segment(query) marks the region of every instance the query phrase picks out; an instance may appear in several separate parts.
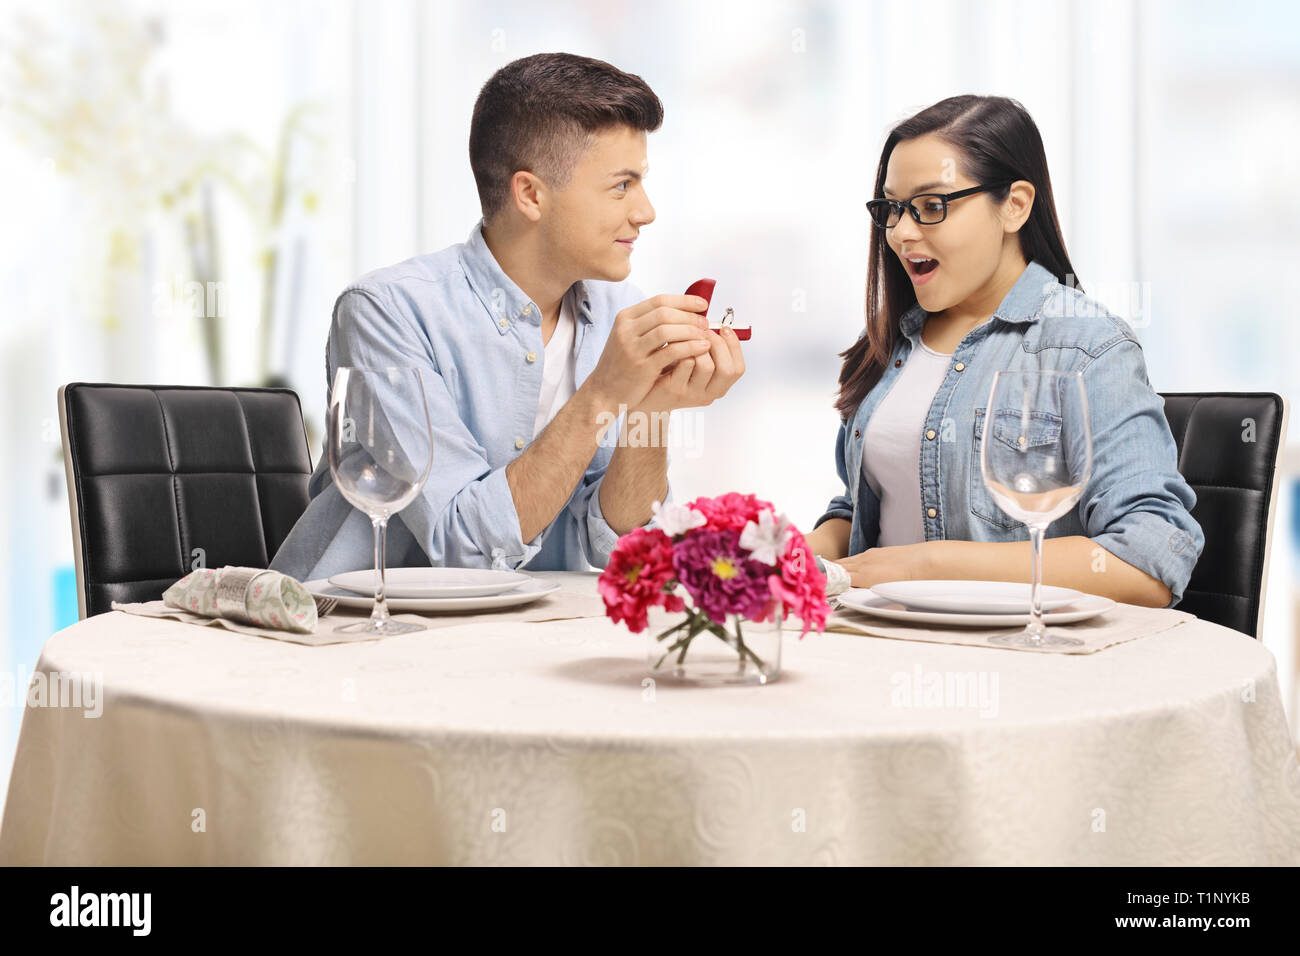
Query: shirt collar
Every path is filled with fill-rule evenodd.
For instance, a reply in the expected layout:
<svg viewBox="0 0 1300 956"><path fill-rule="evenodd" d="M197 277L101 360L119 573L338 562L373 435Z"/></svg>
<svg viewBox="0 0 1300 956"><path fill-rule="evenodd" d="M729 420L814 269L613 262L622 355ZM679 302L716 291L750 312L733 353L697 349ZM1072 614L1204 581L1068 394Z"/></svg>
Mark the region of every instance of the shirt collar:
<svg viewBox="0 0 1300 956"><path fill-rule="evenodd" d="M994 317L1013 323L1036 323L1040 317L1042 304L1057 284L1057 279L1050 271L1036 261L1031 261L1004 298L994 313ZM927 314L918 304L914 304L900 320L900 330L907 335L912 335L923 325Z"/></svg>
<svg viewBox="0 0 1300 956"><path fill-rule="evenodd" d="M502 269L488 247L482 233L483 223L481 219L472 230L460 253L461 265L470 285L483 304L500 333L504 334L512 322L524 322L540 326L541 311ZM570 304L577 306L576 313L581 322L593 322L588 288L584 281L579 280L572 285L565 296L574 296Z"/></svg>

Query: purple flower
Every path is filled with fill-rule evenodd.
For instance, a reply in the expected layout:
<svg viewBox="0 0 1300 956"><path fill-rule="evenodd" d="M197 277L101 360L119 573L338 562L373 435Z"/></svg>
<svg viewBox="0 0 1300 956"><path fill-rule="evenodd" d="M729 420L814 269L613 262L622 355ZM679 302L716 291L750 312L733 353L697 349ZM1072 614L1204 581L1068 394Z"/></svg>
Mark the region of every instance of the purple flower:
<svg viewBox="0 0 1300 956"><path fill-rule="evenodd" d="M674 546L673 563L677 578L688 591L694 604L716 623L723 624L732 613L749 618L757 618L762 616L771 598L768 576L771 567L749 557L748 552L739 545L740 532L735 530L712 531L696 530L687 533L684 539Z"/></svg>

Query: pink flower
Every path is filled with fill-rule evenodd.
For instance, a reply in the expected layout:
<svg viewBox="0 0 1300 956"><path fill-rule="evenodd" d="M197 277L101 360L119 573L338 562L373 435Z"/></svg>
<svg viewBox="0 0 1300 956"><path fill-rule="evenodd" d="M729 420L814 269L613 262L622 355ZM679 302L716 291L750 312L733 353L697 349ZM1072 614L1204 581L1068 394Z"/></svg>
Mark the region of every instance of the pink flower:
<svg viewBox="0 0 1300 956"><path fill-rule="evenodd" d="M813 627L820 633L824 631L830 607L825 598L826 580L818 568L813 555L801 533L794 528L779 565L779 574L772 574L767 578L773 600L760 620L766 620L779 609L783 609L785 615L799 617L803 623L800 639Z"/></svg>
<svg viewBox="0 0 1300 956"><path fill-rule="evenodd" d="M598 589L605 603L607 615L616 623L623 621L634 634L648 627L647 612L650 607L661 606L672 613L685 610L684 600L667 590L674 578L672 541L661 529L640 527L621 536L609 562L598 580Z"/></svg>
<svg viewBox="0 0 1300 956"><path fill-rule="evenodd" d="M748 522L757 522L759 513L763 510L775 510L772 504L762 500L751 494L742 495L733 491L714 498L701 497L689 503L688 507L692 508L705 515L708 520L707 530L714 531L729 530L742 531Z"/></svg>

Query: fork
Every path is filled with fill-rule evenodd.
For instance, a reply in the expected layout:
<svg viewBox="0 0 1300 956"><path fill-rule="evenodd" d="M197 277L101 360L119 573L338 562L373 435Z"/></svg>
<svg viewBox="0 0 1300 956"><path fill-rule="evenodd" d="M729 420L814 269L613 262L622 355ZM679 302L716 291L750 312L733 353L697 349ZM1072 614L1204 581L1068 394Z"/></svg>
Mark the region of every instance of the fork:
<svg viewBox="0 0 1300 956"><path fill-rule="evenodd" d="M338 605L338 598L334 597L318 595L312 595L315 603L318 617L322 617L327 615Z"/></svg>

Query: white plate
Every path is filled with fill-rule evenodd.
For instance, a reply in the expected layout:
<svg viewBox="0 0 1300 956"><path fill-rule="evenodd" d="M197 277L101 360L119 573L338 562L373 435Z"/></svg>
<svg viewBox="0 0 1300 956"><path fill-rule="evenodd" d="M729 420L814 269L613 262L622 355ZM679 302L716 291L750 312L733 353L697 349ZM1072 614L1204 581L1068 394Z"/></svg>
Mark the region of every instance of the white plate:
<svg viewBox="0 0 1300 956"><path fill-rule="evenodd" d="M908 609L957 613L984 614L1028 614L1031 588L1028 583L966 580L908 580L877 584L870 589L889 601L905 605ZM1043 612L1069 605L1085 597L1083 592L1067 588L1043 585L1040 589Z"/></svg>
<svg viewBox="0 0 1300 956"><path fill-rule="evenodd" d="M882 618L909 623L990 627L1023 625L1029 623L1030 613L1004 614L977 614L911 610L874 593L872 589L854 588L839 595L840 601L850 609ZM1085 595L1077 602L1043 614L1044 625L1068 624L1089 619L1113 609L1116 603L1112 599L1094 595Z"/></svg>
<svg viewBox="0 0 1300 956"><path fill-rule="evenodd" d="M530 577L522 586L504 593L474 597L413 599L409 598L391 598L386 600L390 612L434 613L448 611L481 610L499 609L527 604L559 589L561 584L554 582L547 582ZM369 611L373 605L373 594L364 597L332 585L327 578L304 583L307 590L314 595L337 598L340 607Z"/></svg>
<svg viewBox="0 0 1300 956"><path fill-rule="evenodd" d="M523 573L482 569L410 567L386 569L386 597L420 599L474 597L501 593L517 587L531 579ZM374 568L332 575L328 580L330 584L356 594L373 597L377 581Z"/></svg>

